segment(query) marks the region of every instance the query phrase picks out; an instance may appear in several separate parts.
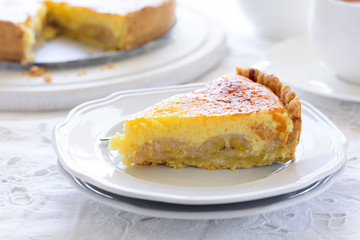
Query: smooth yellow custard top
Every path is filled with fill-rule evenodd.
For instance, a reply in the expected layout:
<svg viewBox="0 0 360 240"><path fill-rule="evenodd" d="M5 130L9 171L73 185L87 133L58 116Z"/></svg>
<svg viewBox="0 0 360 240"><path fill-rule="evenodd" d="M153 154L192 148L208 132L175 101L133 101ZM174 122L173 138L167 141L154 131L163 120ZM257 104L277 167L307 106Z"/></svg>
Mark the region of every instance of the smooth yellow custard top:
<svg viewBox="0 0 360 240"><path fill-rule="evenodd" d="M221 116L243 114L248 114L254 112L258 112L262 110L267 110L271 111L283 109L283 111L286 111L283 103L270 89L263 85L254 82L240 75L227 74L222 77L205 86L204 88L182 95L177 95L163 101L143 111L132 116L128 119L143 118L155 118L169 116L185 117L208 116Z"/></svg>

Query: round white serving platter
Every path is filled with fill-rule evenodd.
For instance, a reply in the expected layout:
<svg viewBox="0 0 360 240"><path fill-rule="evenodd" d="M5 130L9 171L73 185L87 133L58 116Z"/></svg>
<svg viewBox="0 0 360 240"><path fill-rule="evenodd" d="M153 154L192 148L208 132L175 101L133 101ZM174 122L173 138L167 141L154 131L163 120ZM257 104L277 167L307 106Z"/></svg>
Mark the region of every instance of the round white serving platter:
<svg viewBox="0 0 360 240"><path fill-rule="evenodd" d="M191 81L208 70L220 60L226 50L225 33L216 21L186 6L180 4L177 8L177 21L173 28L162 38L126 53L122 51L114 52L101 52L88 46L84 46L68 39L58 38L45 44L37 53L37 60L50 68L46 74L52 77L51 83L45 83L45 76L31 77L27 74L27 70L22 70L12 64L0 63L0 110L21 111L42 111L68 109L86 101L106 96L115 91L145 87L177 84ZM119 55L125 55L120 60L112 62L112 59L117 59Z"/></svg>
<svg viewBox="0 0 360 240"><path fill-rule="evenodd" d="M268 166L245 169L238 169L239 174L227 169L210 171L191 167L180 169L175 169L163 166L137 166L127 167L121 164L119 155L116 150L112 151L107 150L107 143L101 142L100 138L113 135L122 131L123 120L128 115L139 111L161 100L176 94L187 92L203 86L203 84L189 84L190 85L164 87L141 90L132 90L119 92L105 98L83 104L73 109L65 120L54 128L53 141L58 158L65 170L75 177L95 186L112 193L134 198L170 203L200 205L207 204L219 204L248 201L270 197L295 191L306 187L340 169L346 159L346 139L336 126L321 113L307 102L302 101L302 116L303 126L299 145L296 152L296 161L290 164L275 164Z"/></svg>
<svg viewBox="0 0 360 240"><path fill-rule="evenodd" d="M271 72L275 74L284 82L291 86L313 94L330 98L349 101L360 102L360 85L350 83L342 80L335 74L333 70L326 65L317 55L311 45L307 37L303 36L286 40L275 45L269 49L263 58L263 59L271 63Z"/></svg>

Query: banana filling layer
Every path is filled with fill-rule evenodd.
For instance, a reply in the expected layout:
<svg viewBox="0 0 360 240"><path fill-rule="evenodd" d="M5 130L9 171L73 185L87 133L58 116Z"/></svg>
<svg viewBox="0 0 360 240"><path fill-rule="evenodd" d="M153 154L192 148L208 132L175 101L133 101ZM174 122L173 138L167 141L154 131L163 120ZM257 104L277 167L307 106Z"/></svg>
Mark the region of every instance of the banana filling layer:
<svg viewBox="0 0 360 240"><path fill-rule="evenodd" d="M207 169L230 168L247 168L255 166L267 165L273 162L286 162L291 153L283 149L281 141L277 140L267 141L263 149L259 151L255 151L247 138L242 135L230 134L232 135L216 136L198 145L190 144L174 140L166 139L153 141L152 143L147 143L140 147L140 149L134 156L133 161L124 161L124 164L131 166L132 163L139 164L149 164L153 165L162 164L176 168L182 168L186 166L193 166Z"/></svg>

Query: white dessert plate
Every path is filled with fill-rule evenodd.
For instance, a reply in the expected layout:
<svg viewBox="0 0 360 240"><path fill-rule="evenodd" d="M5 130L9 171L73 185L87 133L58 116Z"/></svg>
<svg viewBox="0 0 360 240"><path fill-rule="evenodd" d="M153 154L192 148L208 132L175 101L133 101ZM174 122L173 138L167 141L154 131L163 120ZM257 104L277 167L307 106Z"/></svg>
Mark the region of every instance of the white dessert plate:
<svg viewBox="0 0 360 240"><path fill-rule="evenodd" d="M302 102L302 110L303 128L299 145L296 152L296 161L290 164L274 164L269 166L246 169L238 169L238 174L230 170L216 170L212 171L189 167L182 169L175 169L162 166L134 166L128 168L121 164L117 150L107 151L107 143L102 142L98 139L106 136L110 136L122 131L123 121L125 117L174 94L183 93L203 86L203 84L191 84L181 86L174 86L141 90L132 90L115 93L108 97L83 104L73 109L64 121L54 128L53 141L58 158L65 170L75 177L104 190L112 193L129 197L170 203L187 204L218 204L247 201L266 198L291 192L304 188L340 169L346 158L346 139L333 123L307 102Z"/></svg>
<svg viewBox="0 0 360 240"><path fill-rule="evenodd" d="M152 217L156 217L176 219L189 219L193 220L208 219L222 219L248 216L258 214L262 214L284 208L310 199L326 191L343 171L344 167L337 171L305 188L292 192L268 198L257 200L235 203L211 205L189 205L173 204L137 199L126 197L108 192L98 188L79 179L66 172L58 161L58 168L73 186L91 199L102 203L125 211L147 216Z"/></svg>
<svg viewBox="0 0 360 240"><path fill-rule="evenodd" d="M282 81L293 87L318 95L335 99L360 102L360 85L353 84L340 80L333 71L323 62L319 58L312 47L307 37L299 37L287 40L286 40L275 45L268 50L263 59L271 62L271 72L275 73Z"/></svg>
<svg viewBox="0 0 360 240"><path fill-rule="evenodd" d="M38 52L38 60L45 63L45 67L52 66L60 66L49 70L44 76L32 77L24 70L15 69L11 66L0 67L0 109L15 111L42 111L68 109L87 101L107 96L115 91L145 87L151 87L176 84L189 82L207 71L219 61L225 52L226 48L225 34L221 26L213 19L183 4L178 5L176 14L177 22L168 34L159 39L126 53L122 52L108 52L100 53L96 50L91 50L74 41L63 39L47 42ZM47 83L44 78L48 75L52 77L51 83ZM121 61L114 61L121 59L122 55L126 56Z"/></svg>

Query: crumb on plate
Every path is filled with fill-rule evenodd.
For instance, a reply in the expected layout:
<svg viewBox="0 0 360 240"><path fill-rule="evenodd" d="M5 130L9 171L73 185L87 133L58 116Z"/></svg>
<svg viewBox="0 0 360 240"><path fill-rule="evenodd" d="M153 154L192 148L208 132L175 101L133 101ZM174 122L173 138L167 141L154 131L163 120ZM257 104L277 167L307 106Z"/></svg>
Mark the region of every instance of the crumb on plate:
<svg viewBox="0 0 360 240"><path fill-rule="evenodd" d="M48 74L44 76L44 79L46 83L50 83L52 80L52 76Z"/></svg>
<svg viewBox="0 0 360 240"><path fill-rule="evenodd" d="M82 71L77 73L77 76L81 76L87 74L87 71L85 70Z"/></svg>
<svg viewBox="0 0 360 240"><path fill-rule="evenodd" d="M32 66L28 72L27 73L28 76L36 77L37 76L41 76L47 71L44 68L36 66Z"/></svg>

